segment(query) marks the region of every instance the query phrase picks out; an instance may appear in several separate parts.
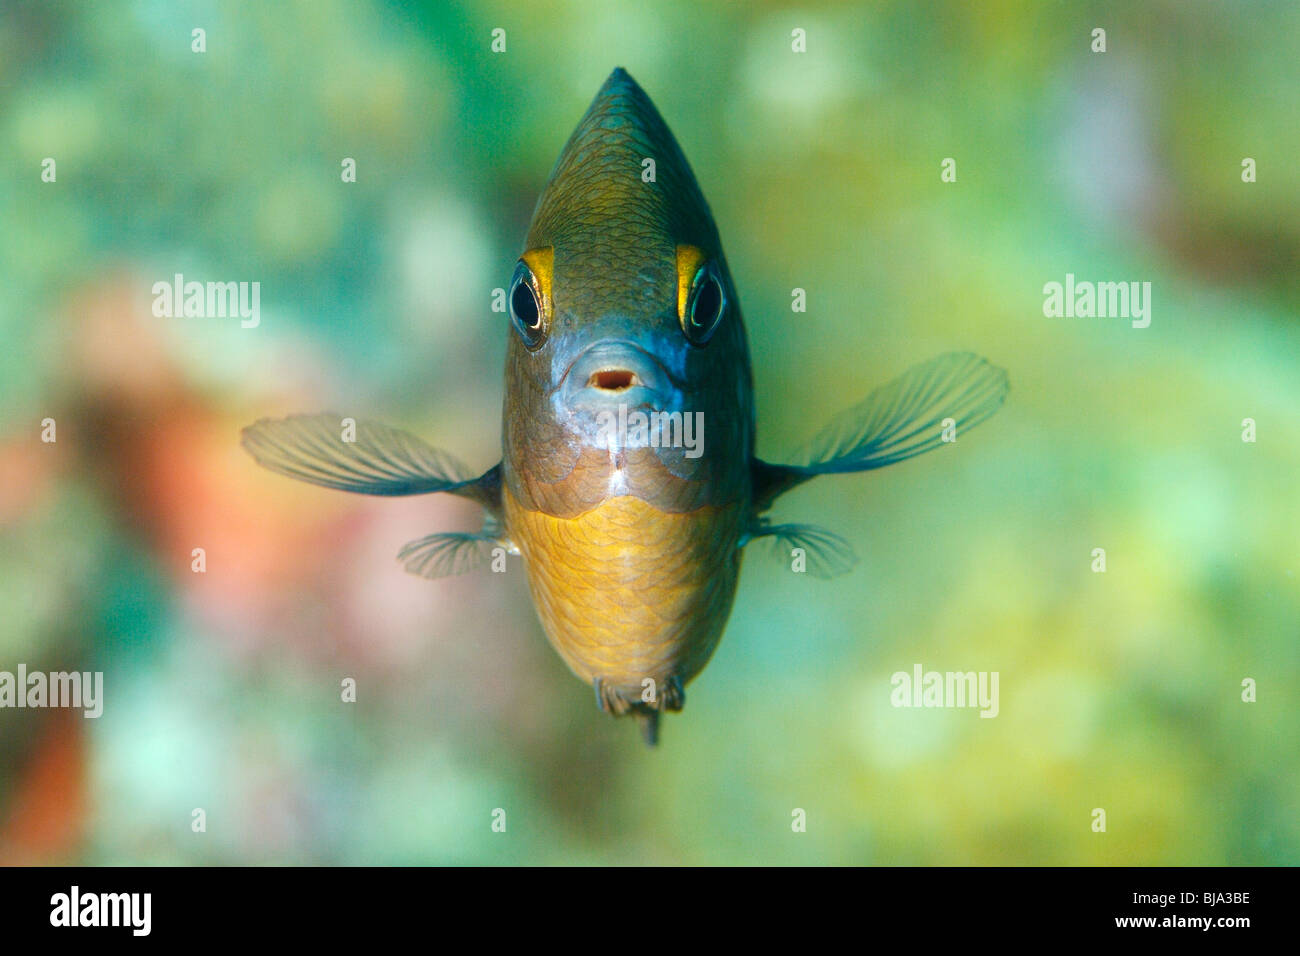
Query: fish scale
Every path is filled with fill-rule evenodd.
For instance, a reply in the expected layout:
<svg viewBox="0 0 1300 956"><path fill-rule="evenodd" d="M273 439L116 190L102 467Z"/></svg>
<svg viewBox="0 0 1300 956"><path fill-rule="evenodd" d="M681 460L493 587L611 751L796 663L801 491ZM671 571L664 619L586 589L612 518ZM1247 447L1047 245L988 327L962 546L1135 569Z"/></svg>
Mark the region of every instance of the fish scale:
<svg viewBox="0 0 1300 956"><path fill-rule="evenodd" d="M505 498L506 522L524 557L534 602L549 640L576 675L589 683L600 678L629 705L641 702L647 678L660 688L676 677L684 683L700 672L715 648L732 604L740 561L741 506L737 504L666 517L644 501L628 496L617 497L576 518L559 518L521 508L507 491ZM701 582L700 567L715 570Z"/></svg>

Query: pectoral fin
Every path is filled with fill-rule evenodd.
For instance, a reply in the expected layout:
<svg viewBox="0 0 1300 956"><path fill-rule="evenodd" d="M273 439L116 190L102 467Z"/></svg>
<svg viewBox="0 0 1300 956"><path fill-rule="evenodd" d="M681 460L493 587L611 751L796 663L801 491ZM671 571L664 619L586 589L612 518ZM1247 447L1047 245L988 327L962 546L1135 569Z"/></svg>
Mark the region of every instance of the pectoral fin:
<svg viewBox="0 0 1300 956"><path fill-rule="evenodd" d="M480 533L438 533L407 543L398 554L407 571L430 579L464 573L482 565L492 543L518 553L501 529L500 464L474 479L454 457L434 448L409 433L374 422L349 420L329 413L261 420L243 430L240 443L259 464L277 473L323 487L361 494L399 496L447 492L474 500L487 511Z"/></svg>
<svg viewBox="0 0 1300 956"><path fill-rule="evenodd" d="M243 430L240 443L258 463L272 471L316 485L361 494L396 496L448 492L477 501L495 515L500 513L499 465L475 479L456 459L404 431L374 422L348 420L333 414L294 415L283 419L263 419Z"/></svg>
<svg viewBox="0 0 1300 956"><path fill-rule="evenodd" d="M794 464L774 465L754 459L753 480L756 513L767 509L781 494L818 475L866 471L890 465L943 446L946 420L950 419L955 435L962 435L994 414L1004 401L1010 385L1006 371L971 353L947 353L910 369L900 377L870 393L862 402L835 417L805 448Z"/></svg>

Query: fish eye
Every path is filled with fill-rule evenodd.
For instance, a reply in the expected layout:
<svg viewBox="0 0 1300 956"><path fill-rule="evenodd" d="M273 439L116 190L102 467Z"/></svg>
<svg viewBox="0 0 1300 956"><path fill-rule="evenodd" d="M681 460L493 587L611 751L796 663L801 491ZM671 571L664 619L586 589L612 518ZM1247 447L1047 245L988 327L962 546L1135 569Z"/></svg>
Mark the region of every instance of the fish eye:
<svg viewBox="0 0 1300 956"><path fill-rule="evenodd" d="M527 347L531 350L538 349L547 337L543 319L542 299L536 286L536 279L529 267L521 260L515 271L509 296L509 305L512 322Z"/></svg>
<svg viewBox="0 0 1300 956"><path fill-rule="evenodd" d="M717 267L711 262L701 267L694 278L686 310L682 318L683 331L693 344L702 345L708 341L719 323L726 309L727 299Z"/></svg>

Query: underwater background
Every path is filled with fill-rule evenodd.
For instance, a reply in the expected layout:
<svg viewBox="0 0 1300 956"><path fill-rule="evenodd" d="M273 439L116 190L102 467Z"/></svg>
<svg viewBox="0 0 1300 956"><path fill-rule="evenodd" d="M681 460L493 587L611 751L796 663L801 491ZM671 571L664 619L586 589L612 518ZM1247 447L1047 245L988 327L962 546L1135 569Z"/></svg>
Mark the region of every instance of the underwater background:
<svg viewBox="0 0 1300 956"><path fill-rule="evenodd" d="M256 2L23 0L0 11L0 669L103 671L105 712L0 709L0 863L1229 864L1300 864L1300 122L1300 6L1290 2L950 3ZM774 518L828 525L853 542L862 560L850 574L826 582L752 547L725 639L652 752L629 722L608 719L543 640L520 567L429 582L402 572L397 548L430 531L477 529L476 508L447 496L375 500L308 487L260 470L238 446L239 428L262 416L328 409L403 426L481 471L498 460L507 321L490 300L509 281L536 198L573 126L613 66L633 74L673 129L713 209L743 306L754 363L760 457L781 461L839 411L911 366L947 350L974 350L1010 372L1004 409L952 448L870 474L819 479L780 500ZM188 279L260 282L260 322L154 316L151 287L180 273ZM998 672L999 712L892 707L891 674L924 670ZM1077 280L1151 283L1150 323L1044 315L1044 285Z"/></svg>

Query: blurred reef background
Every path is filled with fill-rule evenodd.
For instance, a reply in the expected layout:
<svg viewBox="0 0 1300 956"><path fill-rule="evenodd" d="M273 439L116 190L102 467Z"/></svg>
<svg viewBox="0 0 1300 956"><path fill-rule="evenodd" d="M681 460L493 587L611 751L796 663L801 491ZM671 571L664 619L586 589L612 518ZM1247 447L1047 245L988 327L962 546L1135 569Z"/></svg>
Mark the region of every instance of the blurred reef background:
<svg viewBox="0 0 1300 956"><path fill-rule="evenodd" d="M1290 2L971 3L433 2L22 2L0 11L0 666L104 671L105 713L0 710L0 862L123 864L313 863L1300 864L1300 326L1300 6ZM869 475L818 480L779 503L778 519L828 524L853 541L863 560L851 574L828 583L750 553L727 636L652 753L630 723L608 720L544 642L520 568L431 582L402 573L397 548L429 531L477 528L475 509L455 499L365 499L308 487L259 470L238 446L239 428L262 416L329 409L404 426L480 469L498 460L506 318L490 310L491 289L507 285L534 202L566 137L607 74L621 64L643 85L673 129L711 203L741 295L754 360L761 456L777 460L873 387L939 352L968 348L1009 369L1013 391L1003 411L950 449ZM925 669L1000 672L1000 715L890 707L891 673ZM1152 283L1152 323L1044 317L1043 285L1066 277ZM150 288L173 277L261 282L261 322L154 317ZM358 702L340 703L342 678L358 680ZM791 289L806 289L807 313L791 312ZM57 420L57 443L39 441L44 418ZM356 159L357 182L340 181L343 158ZM507 810L507 833L491 832L493 809ZM1243 679L1258 681L1258 702L1241 701ZM195 547L206 549L207 573L190 571ZM793 809L807 811L807 833L791 832Z"/></svg>

